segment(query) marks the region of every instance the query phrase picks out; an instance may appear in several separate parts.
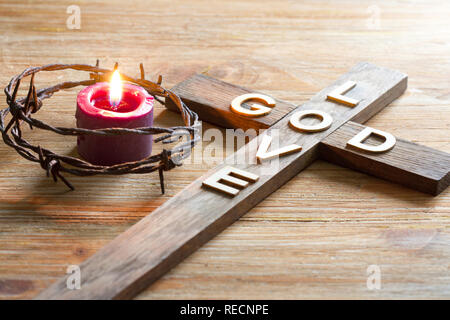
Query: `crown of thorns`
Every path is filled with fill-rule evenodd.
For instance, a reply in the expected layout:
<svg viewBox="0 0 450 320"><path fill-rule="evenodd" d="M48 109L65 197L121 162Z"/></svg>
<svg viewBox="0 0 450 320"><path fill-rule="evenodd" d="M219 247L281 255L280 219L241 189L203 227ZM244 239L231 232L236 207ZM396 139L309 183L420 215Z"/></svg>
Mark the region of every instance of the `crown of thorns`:
<svg viewBox="0 0 450 320"><path fill-rule="evenodd" d="M36 162L47 172L47 176L52 176L55 182L59 179L65 183L70 189L74 189L73 185L60 173L64 172L79 176L90 176L100 174L113 175L149 173L158 170L162 193L164 193L164 180L163 171L167 171L181 165L183 159L189 157L191 150L199 140L199 123L197 114L189 109L177 95L161 86L162 76L160 75L156 83L145 79L143 64L140 64L140 78L137 79L121 74L122 80L141 86L159 102L165 104L161 98L169 99L178 107L185 126L180 126L165 128L156 127L124 128L114 128L94 129L55 127L31 116L41 109L43 100L51 97L57 91L80 86L87 86L104 81L108 81L113 71L119 66L116 62L113 70L99 68L99 61L97 60L96 66L77 64L54 64L27 68L20 74L12 78L4 90L8 107L0 111L0 129L4 143L15 149L19 155L31 161ZM23 138L21 127L21 122L26 122L31 129L37 128L54 132L58 134L71 136L88 135L96 135L105 136L135 134L144 135L153 135L155 143L167 144L181 141L172 149L163 149L161 153L150 156L139 161L125 163L109 166L101 166L92 164L79 158L64 155L60 155L38 145L33 145ZM50 87L37 90L34 84L34 75L41 71L56 71L68 69L90 72L90 79L81 81L66 81ZM31 76L27 97L18 98L17 95L21 81L27 76ZM11 114L11 118L5 126L7 114Z"/></svg>

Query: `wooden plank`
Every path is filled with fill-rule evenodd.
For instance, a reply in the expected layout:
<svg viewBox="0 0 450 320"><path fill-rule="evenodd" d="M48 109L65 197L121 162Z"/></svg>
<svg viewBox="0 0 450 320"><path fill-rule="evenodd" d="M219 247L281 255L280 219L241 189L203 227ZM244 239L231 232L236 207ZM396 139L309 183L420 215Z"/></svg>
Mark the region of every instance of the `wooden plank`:
<svg viewBox="0 0 450 320"><path fill-rule="evenodd" d="M82 21L81 30L68 30L65 26L67 1L48 1L2 0L0 4L1 34L0 59L2 88L15 75L27 67L56 62L93 63L100 57L102 66L110 68L118 60L124 73L139 76L139 62L144 62L147 78L156 80L160 73L167 89L198 72L300 104L336 79L362 58L408 73L410 82L406 93L366 124L429 147L450 152L450 129L449 58L450 28L445 28L450 10L449 1L395 1L362 5L359 0L328 2L313 0L277 2L277 9L267 1L255 6L255 0L240 0L232 5L226 0L210 2L191 0L187 11L185 1L156 2L150 11L146 1L101 0L80 2ZM251 210L238 221L140 294L137 299L338 299L346 298L385 299L450 298L450 275L445 267L450 259L450 188L435 197L323 161L317 161ZM46 178L40 169L0 142L0 299L29 299L64 275L68 265L79 264L214 166L209 148L222 146L215 141L203 144L206 160L202 165L186 162L181 167L166 174L166 195L160 195L158 175L68 177L77 187L76 192L66 192L65 186ZM56 93L35 116L51 124L69 127L74 125L74 100L78 89ZM37 130L25 131L26 137L61 154L73 154L75 142L69 138ZM155 124L162 127L180 124L179 115L155 103ZM366 289L366 266L377 263L382 269L382 290ZM36 80L51 84L73 78L71 73L43 73ZM374 12L373 4L380 8L380 30L370 30L366 25ZM1 89L0 104L5 107L5 96ZM154 144L155 152L160 152L162 146Z"/></svg>
<svg viewBox="0 0 450 320"><path fill-rule="evenodd" d="M171 90L179 96L188 107L197 113L202 120L226 128L239 128L246 130L251 128L256 129L265 129L271 126L289 112L296 107L292 104L276 99L276 105L269 114L258 117L249 117L241 115L231 111L230 105L233 100L240 95L257 92L238 86L223 81L201 74L196 74L176 85ZM178 111L170 100L166 100L166 107L170 110Z"/></svg>
<svg viewBox="0 0 450 320"><path fill-rule="evenodd" d="M427 193L434 195L438 194L448 187L450 182L450 154L404 140L398 138L393 149L387 152L377 154L371 153L367 153L350 148L346 144L351 138L365 128L364 126L353 122L348 122L332 133L321 142L320 153L322 158L334 163L363 172ZM367 139L365 143L370 143L377 144L377 142Z"/></svg>
<svg viewBox="0 0 450 320"><path fill-rule="evenodd" d="M289 127L289 114L269 129L268 133L278 130L283 138L283 143L302 145L303 151L279 158L278 166L269 173L259 164L236 164L235 167L260 176L259 180L244 189L232 199L227 195L202 188L203 181L220 170L229 163L231 156L225 162L195 181L152 213L133 226L80 265L82 278L81 290L67 290L64 277L39 295L37 299L108 299L132 297L161 276L205 243L294 176L318 157L320 141L343 124L359 114L368 115L381 109L403 93L406 88L406 75L400 72L386 69L367 63L360 63L329 87L316 94L311 100L290 113L303 109L314 109L328 112L334 119L333 124L328 130L313 134L298 133ZM359 84L353 95L362 101L354 108L349 108L326 100L326 95L334 88L351 79ZM236 152L240 157L247 152L256 157L258 142L256 137Z"/></svg>

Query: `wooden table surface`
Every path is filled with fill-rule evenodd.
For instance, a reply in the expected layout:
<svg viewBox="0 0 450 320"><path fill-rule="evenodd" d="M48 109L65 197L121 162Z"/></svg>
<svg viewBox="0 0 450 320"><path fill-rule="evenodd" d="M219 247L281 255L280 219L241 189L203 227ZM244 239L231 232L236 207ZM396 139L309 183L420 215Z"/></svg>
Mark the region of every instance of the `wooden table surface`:
<svg viewBox="0 0 450 320"><path fill-rule="evenodd" d="M220 1L45 1L3 0L0 4L0 84L4 87L13 76L27 67L53 63L94 63L99 57L102 66L109 68L118 60L122 72L137 76L140 62L145 64L148 79L163 74L165 86L169 88L193 74L199 72L239 85L255 89L296 104L303 103L358 62L367 61L409 74L409 85L405 94L366 124L397 136L450 153L450 24L450 4L439 1ZM285 299L336 298L450 298L450 189L434 197L318 160L138 296L137 299L191 299L270 298ZM205 164L188 163L166 174L166 194L161 196L157 174L83 178L67 176L77 189L68 193L66 187L47 178L38 164L28 162L0 143L0 298L30 298L64 275L68 266L80 263L215 165L205 149ZM55 94L36 116L57 125L74 126L76 89ZM23 132L32 141L60 153L75 154L75 138L28 130ZM73 72L40 74L36 77L38 88L67 78L82 79L87 75ZM162 127L181 124L178 115L157 104L155 122ZM66 28L67 7L73 4L81 7L81 29L73 30ZM378 265L381 271L381 290L369 290L366 285L368 265ZM5 95L1 93L0 107L5 108ZM204 122L204 129L214 127Z"/></svg>

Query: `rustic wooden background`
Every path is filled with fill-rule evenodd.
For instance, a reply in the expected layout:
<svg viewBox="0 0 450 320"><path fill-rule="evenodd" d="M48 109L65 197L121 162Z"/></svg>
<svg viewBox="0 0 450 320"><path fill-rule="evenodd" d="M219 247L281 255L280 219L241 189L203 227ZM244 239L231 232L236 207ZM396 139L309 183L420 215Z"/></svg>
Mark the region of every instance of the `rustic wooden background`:
<svg viewBox="0 0 450 320"><path fill-rule="evenodd" d="M404 95L366 124L397 136L450 153L450 29L448 21L450 4L442 1L220 1L47 1L1 0L0 5L0 85L5 86L13 76L29 66L53 63L94 63L99 57L102 66L111 67L118 60L124 73L138 76L138 62L144 62L149 79L162 73L167 88L197 72L267 93L300 105L359 61L368 61L409 74L409 87ZM137 299L256 298L450 298L450 190L433 197L319 160L269 197L237 222L139 295ZM206 155L206 164L188 164L167 174L167 193L161 196L157 175L83 178L69 177L78 189L70 193L62 183L54 184L37 165L25 160L0 143L0 298L31 298L64 274L68 265L78 264L212 167L211 155ZM36 116L59 125L74 126L76 89L56 94ZM75 139L25 130L30 140L63 153L75 154ZM81 30L71 30L66 27L67 7L73 4L81 7ZM366 269L373 263L381 268L381 290L368 290ZM82 79L83 73L38 74L37 83L41 86L71 77ZM180 123L177 115L156 105L156 124L167 126ZM0 107L5 108L5 95L1 93Z"/></svg>

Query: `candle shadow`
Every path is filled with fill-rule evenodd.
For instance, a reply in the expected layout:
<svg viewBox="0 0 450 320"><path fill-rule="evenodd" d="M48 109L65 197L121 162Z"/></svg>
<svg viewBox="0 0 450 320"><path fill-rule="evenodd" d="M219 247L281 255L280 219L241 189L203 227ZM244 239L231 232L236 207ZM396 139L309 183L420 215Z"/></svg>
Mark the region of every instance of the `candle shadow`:
<svg viewBox="0 0 450 320"><path fill-rule="evenodd" d="M44 170L37 168L41 176L36 182L32 184L33 195L41 195L44 189L46 194L60 197L64 200L76 197L82 196L83 200L89 201L115 194L117 195L123 193L124 186L131 188L140 184L137 180L141 179L148 187L144 189L145 196L149 201L163 197L161 194L159 177L157 172L145 174L140 174L106 175L102 174L83 176L78 176L65 172L59 173L74 186L75 190L70 189L59 179L55 182L51 176L47 177ZM65 155L75 157L79 157L76 147Z"/></svg>
<svg viewBox="0 0 450 320"><path fill-rule="evenodd" d="M3 216L26 221L23 223L62 224L122 224L133 223L148 215L172 196L178 190L166 182L166 195L161 194L159 178L158 173L141 174L78 176L63 172L60 174L74 185L75 190L71 191L60 179L55 183L52 178L47 176L38 163L30 163L28 170L32 170L23 182L17 184L21 189L13 195L5 197L2 201ZM180 115L161 107L155 114L155 126L164 127L183 125ZM19 157L15 150L4 147L0 161L6 164L12 163ZM79 158L76 143L66 149L63 142L60 147L66 150L58 153L69 156ZM65 234L72 234L73 230L69 228L58 229ZM10 192L14 192L15 185L10 187Z"/></svg>
<svg viewBox="0 0 450 320"><path fill-rule="evenodd" d="M44 171L36 164L35 171L36 177L23 189L20 197L9 197L1 202L4 210L4 215L18 215L23 216L27 219L43 221L48 220L63 222L67 220L82 223L122 223L129 220L135 221L147 215L166 201L170 196L161 194L158 174L154 172L149 174L135 175L130 174L114 176L101 175L87 176L76 176L62 172L63 176L74 185L75 190L71 191L60 179L55 183L51 177L47 177ZM76 146L65 152L67 156L79 157Z"/></svg>
<svg viewBox="0 0 450 320"><path fill-rule="evenodd" d="M88 225L123 225L135 223L151 213L165 202L170 197L162 195L159 189L147 192L148 195L139 197L129 196L120 197L115 199L113 190L119 194L122 188L118 183L112 186L110 190L96 194L98 182L90 178L83 181L70 180L77 188L71 192L62 182L54 183L52 179L43 176L37 183L33 185L34 189L30 192L25 192L20 197L9 198L2 201L2 216L17 220L21 220L32 226L38 224L49 227L53 224L71 225L75 224ZM58 232L69 235L74 233L74 229L70 227L62 227ZM111 185L113 178L101 183Z"/></svg>

